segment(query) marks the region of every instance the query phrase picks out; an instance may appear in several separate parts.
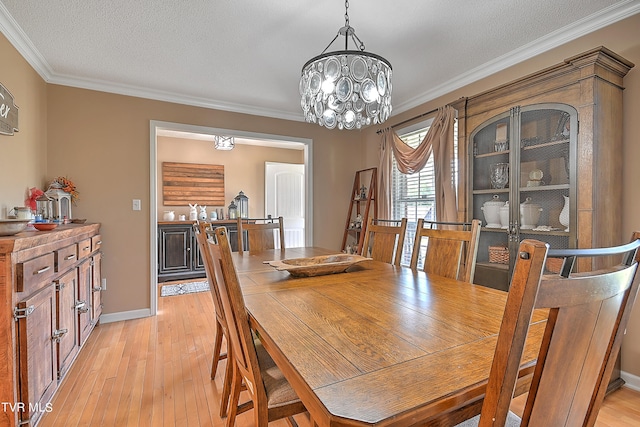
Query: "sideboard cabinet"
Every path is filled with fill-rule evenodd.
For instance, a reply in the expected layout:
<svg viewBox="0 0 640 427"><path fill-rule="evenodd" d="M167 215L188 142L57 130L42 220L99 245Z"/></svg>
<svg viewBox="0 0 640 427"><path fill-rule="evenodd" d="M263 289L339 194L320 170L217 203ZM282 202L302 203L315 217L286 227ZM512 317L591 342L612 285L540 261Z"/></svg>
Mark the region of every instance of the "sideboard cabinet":
<svg viewBox="0 0 640 427"><path fill-rule="evenodd" d="M567 59L562 63L523 78L453 104L459 114L461 174L459 193L459 216L466 220L477 218L483 221L478 253L475 283L507 290L519 242L527 237L548 242L552 248L585 248L611 246L622 243L628 236L622 236L620 216L622 201L622 103L623 79L634 64L604 47L599 47ZM488 224L487 215L493 202L503 208L503 218ZM579 260L578 269L585 271L600 267L587 258Z"/></svg>
<svg viewBox="0 0 640 427"><path fill-rule="evenodd" d="M77 225L69 223L51 231L25 231L13 236L0 237L0 379L0 401L4 403L0 416L0 427L35 426L45 412L51 410L50 401L87 338L98 322L102 308L101 297L101 238L98 224Z"/></svg>
<svg viewBox="0 0 640 427"><path fill-rule="evenodd" d="M194 221L160 221L157 226L158 240L158 282L164 282L178 280L205 278L206 274L202 258L193 228ZM237 220L218 220L210 222L215 226L223 226L228 229L232 251L237 251Z"/></svg>

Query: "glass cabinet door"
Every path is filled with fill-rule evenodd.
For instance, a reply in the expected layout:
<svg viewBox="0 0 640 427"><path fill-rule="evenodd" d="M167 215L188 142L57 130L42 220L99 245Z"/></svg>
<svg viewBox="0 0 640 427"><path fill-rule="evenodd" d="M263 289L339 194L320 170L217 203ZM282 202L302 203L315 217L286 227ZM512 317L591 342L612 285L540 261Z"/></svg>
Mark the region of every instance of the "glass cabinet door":
<svg viewBox="0 0 640 427"><path fill-rule="evenodd" d="M577 111L565 104L539 104L525 107L516 107L482 124L471 135L471 146L470 176L473 181L469 204L472 217L483 221L477 261L480 273L477 277L481 280L501 282L496 287L504 289L507 285L520 241L526 238L536 239L549 243L552 248L575 247L575 235L570 226L575 223L576 202L575 181L575 150L577 130Z"/></svg>

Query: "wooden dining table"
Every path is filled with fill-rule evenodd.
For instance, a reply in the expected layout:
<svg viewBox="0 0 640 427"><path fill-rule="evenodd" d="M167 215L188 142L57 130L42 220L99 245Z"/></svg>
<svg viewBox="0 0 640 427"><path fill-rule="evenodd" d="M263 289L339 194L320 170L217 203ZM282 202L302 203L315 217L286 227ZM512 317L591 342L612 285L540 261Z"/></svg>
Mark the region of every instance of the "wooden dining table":
<svg viewBox="0 0 640 427"><path fill-rule="evenodd" d="M233 255L250 318L251 326L309 411L312 426L377 426L452 425L479 413L488 377L507 296L505 292L370 260L358 263L343 273L311 277L293 277L286 271L278 271L264 261L320 256L336 252L320 248L292 248L282 252L278 250ZM522 393L530 380L546 319L546 313L536 313L533 317L522 362L517 394Z"/></svg>

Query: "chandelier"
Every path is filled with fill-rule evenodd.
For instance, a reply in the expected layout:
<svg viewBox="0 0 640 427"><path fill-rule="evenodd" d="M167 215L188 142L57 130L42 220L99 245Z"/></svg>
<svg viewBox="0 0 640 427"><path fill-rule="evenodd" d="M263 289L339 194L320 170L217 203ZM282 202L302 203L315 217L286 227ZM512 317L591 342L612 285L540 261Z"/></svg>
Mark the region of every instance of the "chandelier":
<svg viewBox="0 0 640 427"><path fill-rule="evenodd" d="M224 136L214 135L214 145L215 149L222 150L230 150L234 148L235 144L235 142L234 137L230 136Z"/></svg>
<svg viewBox="0 0 640 427"><path fill-rule="evenodd" d="M321 54L311 59L303 66L299 87L302 108L306 122L315 123L330 129L359 129L366 125L382 123L388 119L391 113L392 69L391 64L381 56L364 51L364 43L356 36L354 28L349 25L348 0L345 3L345 26L339 29L338 33ZM345 36L345 50L324 53L339 36ZM350 37L360 50L349 50L347 44Z"/></svg>

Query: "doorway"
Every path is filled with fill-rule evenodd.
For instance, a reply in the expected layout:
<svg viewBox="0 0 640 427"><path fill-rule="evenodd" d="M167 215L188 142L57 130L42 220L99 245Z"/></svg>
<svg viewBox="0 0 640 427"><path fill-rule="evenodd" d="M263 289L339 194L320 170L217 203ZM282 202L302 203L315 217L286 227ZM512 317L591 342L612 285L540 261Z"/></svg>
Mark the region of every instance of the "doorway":
<svg viewBox="0 0 640 427"><path fill-rule="evenodd" d="M286 136L207 127L168 122L150 121L150 184L149 201L150 211L149 215L150 229L150 315L157 315L158 297L157 275L158 257L157 227L158 215L158 139L159 135L171 135L171 133L188 133L208 136L219 135L226 135L241 139L248 145L258 145L285 148L294 148L303 150L304 165L302 165L304 174L303 187L305 196L304 207L304 220L303 227L305 245L313 245L312 230L313 221L311 205L312 195L312 140L304 138L298 138Z"/></svg>
<svg viewBox="0 0 640 427"><path fill-rule="evenodd" d="M305 246L305 214L304 165L287 163L265 162L265 212L277 217L282 216L284 225L285 248Z"/></svg>

